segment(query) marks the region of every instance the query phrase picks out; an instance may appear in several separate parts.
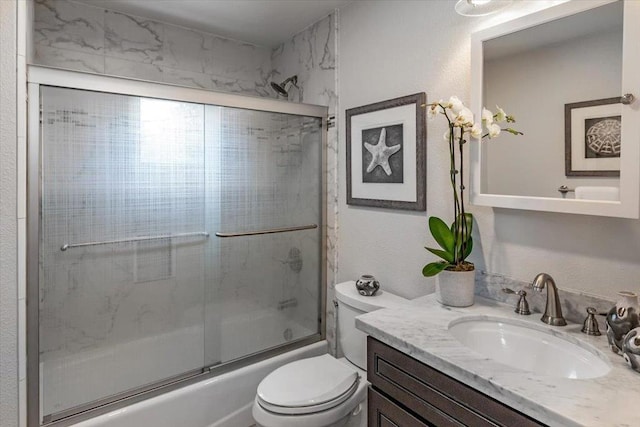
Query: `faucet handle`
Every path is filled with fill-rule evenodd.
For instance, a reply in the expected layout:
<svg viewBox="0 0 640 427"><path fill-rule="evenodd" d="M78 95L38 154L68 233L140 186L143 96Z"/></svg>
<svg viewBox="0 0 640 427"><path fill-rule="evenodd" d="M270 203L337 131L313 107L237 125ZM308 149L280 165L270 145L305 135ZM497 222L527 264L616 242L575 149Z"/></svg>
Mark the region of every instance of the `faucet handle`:
<svg viewBox="0 0 640 427"><path fill-rule="evenodd" d="M586 319L584 320L583 327L581 331L588 335L599 336L601 335L597 321L594 314L597 314L597 310L593 307L588 307L586 310L588 314Z"/></svg>
<svg viewBox="0 0 640 427"><path fill-rule="evenodd" d="M503 288L502 291L508 294L515 294L519 295L519 299L515 310L514 310L517 314L524 315L530 315L531 313L528 302L526 299L527 292L523 290L515 291L509 288Z"/></svg>

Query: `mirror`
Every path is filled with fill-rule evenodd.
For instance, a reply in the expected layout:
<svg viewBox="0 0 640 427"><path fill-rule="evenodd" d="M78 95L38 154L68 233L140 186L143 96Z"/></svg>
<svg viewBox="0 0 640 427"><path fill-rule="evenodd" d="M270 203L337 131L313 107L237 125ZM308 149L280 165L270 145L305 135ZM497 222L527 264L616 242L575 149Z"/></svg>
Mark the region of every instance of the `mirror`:
<svg viewBox="0 0 640 427"><path fill-rule="evenodd" d="M495 112L498 105L518 121L511 127L523 132L524 136L515 136L505 132L499 138L472 145L472 179L471 203L483 205L638 218L638 180L640 132L638 128L638 101L621 96L627 93L638 95L637 82L627 76L638 67L638 54L624 43L636 31L624 25L639 8L633 2L617 1L569 2L475 33L472 38L472 106L478 115L483 105Z"/></svg>

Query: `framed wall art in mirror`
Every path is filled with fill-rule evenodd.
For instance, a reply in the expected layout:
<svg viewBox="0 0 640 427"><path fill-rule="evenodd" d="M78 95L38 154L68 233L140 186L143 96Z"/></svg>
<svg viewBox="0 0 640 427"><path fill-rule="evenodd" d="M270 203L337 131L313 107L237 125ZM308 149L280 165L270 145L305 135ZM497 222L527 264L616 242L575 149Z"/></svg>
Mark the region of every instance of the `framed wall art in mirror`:
<svg viewBox="0 0 640 427"><path fill-rule="evenodd" d="M346 136L347 204L353 205L422 211L426 211L426 130L425 115L426 93L419 93L346 110Z"/></svg>
<svg viewBox="0 0 640 427"><path fill-rule="evenodd" d="M492 110L497 103L515 117L524 136L516 138L508 134L489 144L470 144L470 202L475 205L604 216L638 218L640 211L640 103L636 100L640 89L640 50L636 48L640 35L640 2L617 0L569 1L474 33L471 38L472 111L479 116L483 105Z"/></svg>
<svg viewBox="0 0 640 427"><path fill-rule="evenodd" d="M599 176L620 177L621 132L621 122L622 106L620 96L603 99L565 104L565 176Z"/></svg>

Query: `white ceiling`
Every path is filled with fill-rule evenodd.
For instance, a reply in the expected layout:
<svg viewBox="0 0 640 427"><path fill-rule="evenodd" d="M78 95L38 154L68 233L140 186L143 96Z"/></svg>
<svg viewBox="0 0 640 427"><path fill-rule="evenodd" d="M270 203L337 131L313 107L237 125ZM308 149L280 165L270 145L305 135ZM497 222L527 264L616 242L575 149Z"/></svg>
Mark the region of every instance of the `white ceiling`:
<svg viewBox="0 0 640 427"><path fill-rule="evenodd" d="M329 14L336 8L342 7L355 0L75 0L108 9L192 28L243 41L262 46L274 47L287 40L308 26Z"/></svg>

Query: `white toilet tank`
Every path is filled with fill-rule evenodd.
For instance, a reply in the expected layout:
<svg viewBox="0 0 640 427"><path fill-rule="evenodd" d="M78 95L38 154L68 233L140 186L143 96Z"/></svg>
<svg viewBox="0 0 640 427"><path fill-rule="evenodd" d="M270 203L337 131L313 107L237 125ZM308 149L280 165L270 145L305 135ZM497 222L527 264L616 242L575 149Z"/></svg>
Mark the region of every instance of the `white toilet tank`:
<svg viewBox="0 0 640 427"><path fill-rule="evenodd" d="M348 281L336 285L335 289L338 306L337 310L338 316L337 336L344 355L349 361L364 370L366 370L366 339L367 335L356 328L355 323L355 317L362 314L384 308L389 308L400 307L409 304L410 301L389 292L381 288L374 296L361 296L355 286L355 281Z"/></svg>

